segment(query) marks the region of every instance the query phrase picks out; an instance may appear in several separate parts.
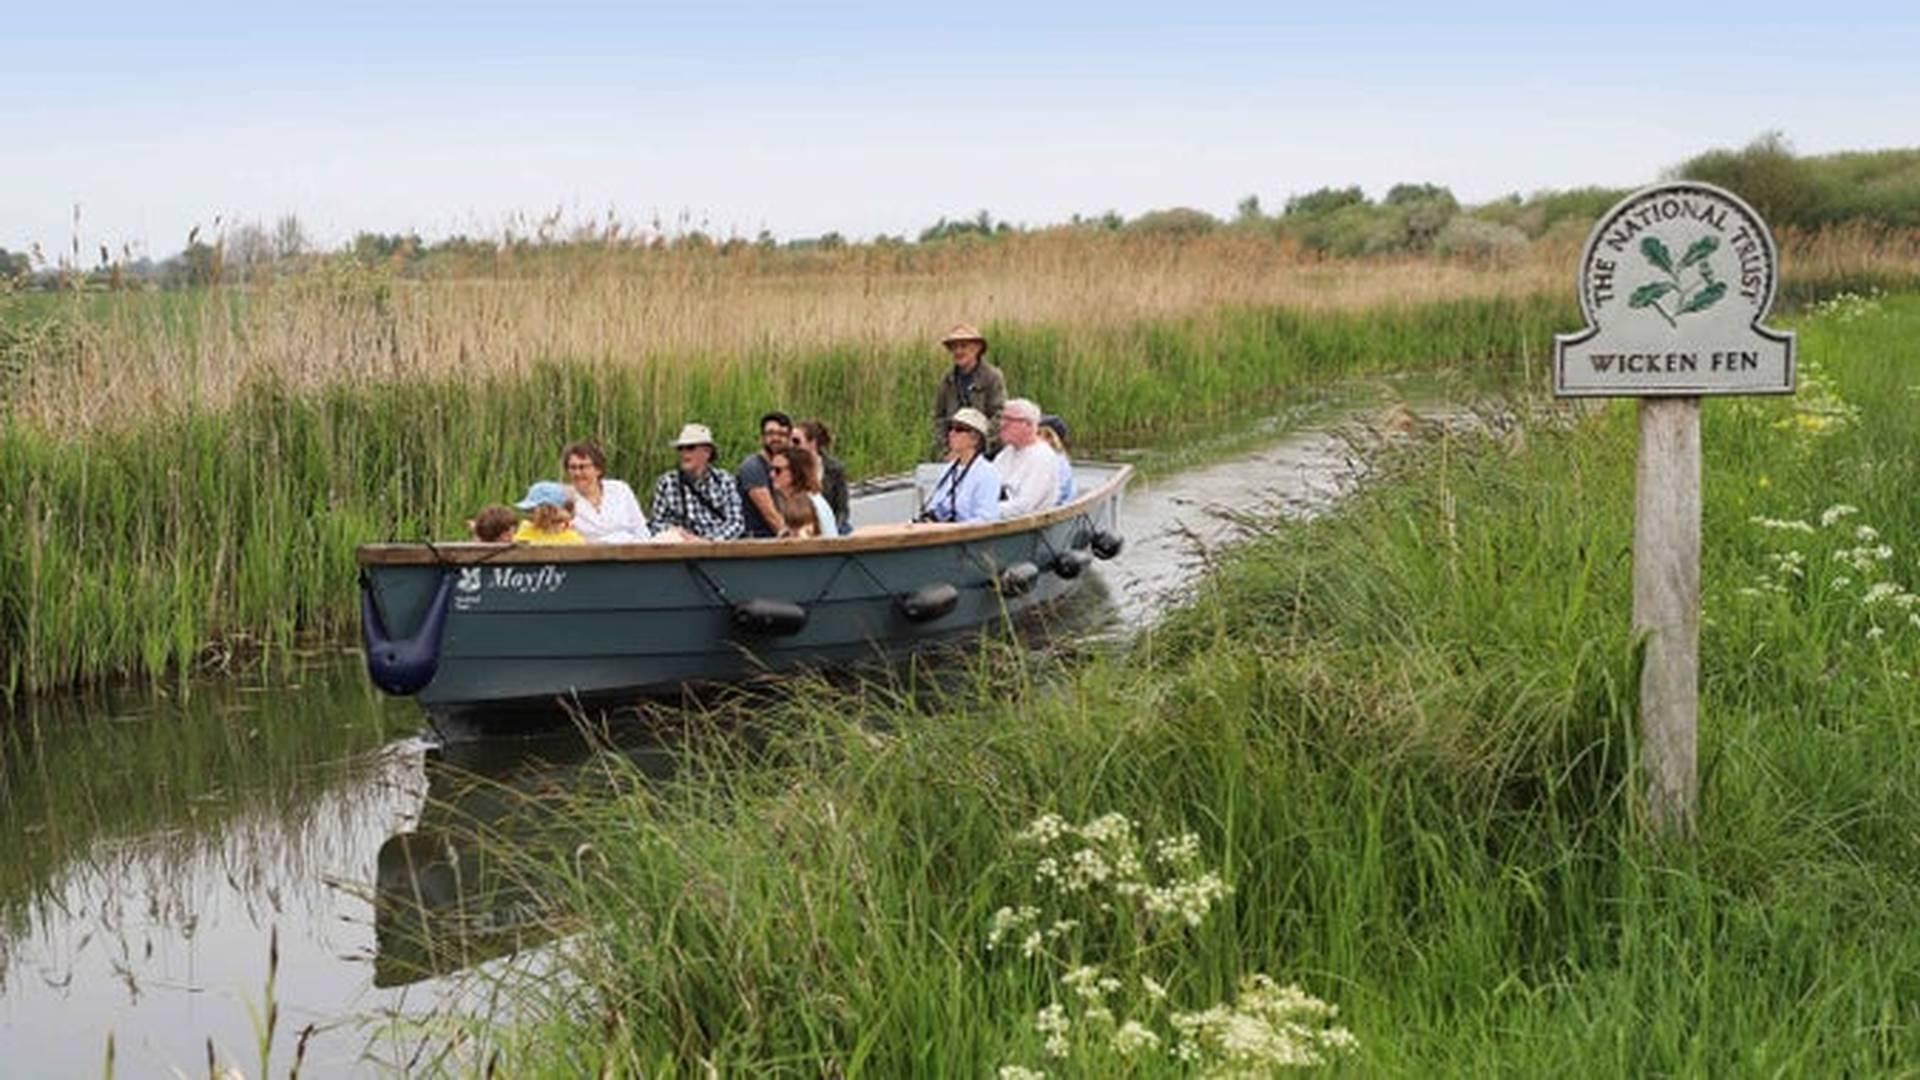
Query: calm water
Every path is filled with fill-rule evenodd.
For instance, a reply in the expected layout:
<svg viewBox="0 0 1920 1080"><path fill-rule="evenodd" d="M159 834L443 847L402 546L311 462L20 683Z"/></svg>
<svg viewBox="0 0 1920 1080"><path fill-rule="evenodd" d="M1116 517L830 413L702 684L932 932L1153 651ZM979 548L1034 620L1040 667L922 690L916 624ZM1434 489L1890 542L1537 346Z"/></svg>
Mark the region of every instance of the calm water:
<svg viewBox="0 0 1920 1080"><path fill-rule="evenodd" d="M591 777L594 750L573 734L436 748L411 703L386 701L369 689L354 659L342 655L274 686L200 685L183 694L125 693L43 702L0 722L0 1078L100 1075L111 1033L120 1077L204 1075L210 1041L219 1060L257 1075L272 943L278 945L272 1073L288 1071L301 1030L313 1025L302 1068L310 1076L373 1074L403 1069L422 1042L406 1018L480 1006L488 979L506 965L541 962L518 932L538 914L539 902L449 838L473 821L519 834L540 828L527 796L574 790ZM1356 474L1344 439L1311 432L1217 464L1134 485L1122 510L1128 547L1062 615L1078 633L1128 633L1187 596L1211 552L1245 534L1248 511L1263 505L1305 515L1331 504ZM650 769L667 767L668 751L629 730L616 749Z"/></svg>

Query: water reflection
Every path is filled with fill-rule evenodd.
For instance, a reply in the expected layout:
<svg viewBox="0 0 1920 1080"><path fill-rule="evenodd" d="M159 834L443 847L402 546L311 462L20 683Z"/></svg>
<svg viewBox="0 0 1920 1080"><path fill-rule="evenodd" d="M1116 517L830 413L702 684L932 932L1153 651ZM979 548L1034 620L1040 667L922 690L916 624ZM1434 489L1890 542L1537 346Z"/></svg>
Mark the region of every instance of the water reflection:
<svg viewBox="0 0 1920 1080"><path fill-rule="evenodd" d="M640 722L630 722L592 731L570 727L533 736L452 742L426 756L427 799L419 819L387 839L377 853L374 898L376 942L374 986L402 986L536 946L556 933L554 907L533 880L537 868L559 859L590 857L562 809L610 789L608 759L616 755L631 767L619 772L663 781L674 773L675 749Z"/></svg>

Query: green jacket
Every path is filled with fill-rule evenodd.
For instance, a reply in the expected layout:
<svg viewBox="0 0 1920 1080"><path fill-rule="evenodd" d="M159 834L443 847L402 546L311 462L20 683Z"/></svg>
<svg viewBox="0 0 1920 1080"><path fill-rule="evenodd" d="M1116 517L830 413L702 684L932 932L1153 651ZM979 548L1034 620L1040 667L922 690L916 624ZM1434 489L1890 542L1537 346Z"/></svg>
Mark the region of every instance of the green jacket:
<svg viewBox="0 0 1920 1080"><path fill-rule="evenodd" d="M972 407L984 414L990 422L988 453L998 448L998 420L1008 397L1005 379L1000 370L983 357L973 371L967 393L962 394L956 368L950 368L939 384L932 415L932 427L936 459L944 457L946 450L946 428L951 417L962 407Z"/></svg>

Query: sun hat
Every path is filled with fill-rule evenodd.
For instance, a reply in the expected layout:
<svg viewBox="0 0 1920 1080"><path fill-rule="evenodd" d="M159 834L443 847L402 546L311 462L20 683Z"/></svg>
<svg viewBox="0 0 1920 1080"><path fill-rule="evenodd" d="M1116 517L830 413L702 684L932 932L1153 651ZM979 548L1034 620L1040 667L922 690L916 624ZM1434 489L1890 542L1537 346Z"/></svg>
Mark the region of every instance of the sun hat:
<svg viewBox="0 0 1920 1080"><path fill-rule="evenodd" d="M552 481L540 481L531 485L524 499L515 504L519 510L531 510L541 506L564 507L572 503L572 493L565 485Z"/></svg>
<svg viewBox="0 0 1920 1080"><path fill-rule="evenodd" d="M986 416L976 409L969 407L964 407L955 412L948 420L948 427L961 426L972 430L984 438L989 435L989 424Z"/></svg>
<svg viewBox="0 0 1920 1080"><path fill-rule="evenodd" d="M1049 414L1042 417L1039 422L1040 426L1052 430L1064 443L1069 437L1069 428L1063 418L1057 415Z"/></svg>
<svg viewBox="0 0 1920 1080"><path fill-rule="evenodd" d="M1008 417L1027 420L1038 424L1043 414L1038 405L1028 398L1014 398L1009 400L1004 404L1001 415L1004 419Z"/></svg>
<svg viewBox="0 0 1920 1080"><path fill-rule="evenodd" d="M677 449L704 445L713 446L714 440L710 430L705 424L689 423L684 425L672 446Z"/></svg>
<svg viewBox="0 0 1920 1080"><path fill-rule="evenodd" d="M954 325L941 340L943 347L970 341L979 342L984 348L986 340L977 328L970 324L962 322Z"/></svg>

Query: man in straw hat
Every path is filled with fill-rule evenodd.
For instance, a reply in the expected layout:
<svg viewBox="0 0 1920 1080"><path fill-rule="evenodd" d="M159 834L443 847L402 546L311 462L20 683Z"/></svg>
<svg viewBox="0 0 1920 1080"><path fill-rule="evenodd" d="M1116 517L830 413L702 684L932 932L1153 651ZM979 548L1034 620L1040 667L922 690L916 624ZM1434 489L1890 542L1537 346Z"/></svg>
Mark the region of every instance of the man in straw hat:
<svg viewBox="0 0 1920 1080"><path fill-rule="evenodd" d="M952 366L939 385L932 415L935 457L945 456L948 421L962 408L970 407L980 412L989 422L989 454L999 445L992 435L1007 398L1006 383L1001 371L984 359L988 344L983 336L972 324L960 323L951 328L940 341L952 358Z"/></svg>
<svg viewBox="0 0 1920 1080"><path fill-rule="evenodd" d="M662 540L728 540L740 538L746 530L740 492L732 476L712 464L716 449L711 431L703 424L687 423L672 444L679 456L678 469L662 474L654 485L650 518L653 533Z"/></svg>

